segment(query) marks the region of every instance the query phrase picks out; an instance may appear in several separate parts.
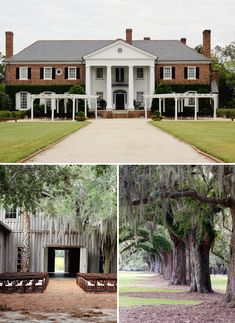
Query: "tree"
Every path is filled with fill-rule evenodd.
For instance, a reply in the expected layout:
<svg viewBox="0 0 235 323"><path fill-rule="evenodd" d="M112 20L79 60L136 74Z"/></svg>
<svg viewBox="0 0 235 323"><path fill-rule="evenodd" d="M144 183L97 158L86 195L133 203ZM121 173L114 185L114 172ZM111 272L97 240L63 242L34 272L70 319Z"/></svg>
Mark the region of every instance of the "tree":
<svg viewBox="0 0 235 323"><path fill-rule="evenodd" d="M0 84L6 83L5 82L5 72L6 70L4 62L3 62L5 58L5 57L0 51Z"/></svg>
<svg viewBox="0 0 235 323"><path fill-rule="evenodd" d="M0 202L5 207L11 206L22 210L24 219L22 250L22 256L21 271L30 271L31 245L30 220L30 214L34 214L39 209L41 209L41 205L42 199L54 199L57 195L61 195L68 191L71 184L68 167L42 165L38 166L28 166L10 165L8 166L0 165ZM61 187L61 185L62 180L65 185Z"/></svg>

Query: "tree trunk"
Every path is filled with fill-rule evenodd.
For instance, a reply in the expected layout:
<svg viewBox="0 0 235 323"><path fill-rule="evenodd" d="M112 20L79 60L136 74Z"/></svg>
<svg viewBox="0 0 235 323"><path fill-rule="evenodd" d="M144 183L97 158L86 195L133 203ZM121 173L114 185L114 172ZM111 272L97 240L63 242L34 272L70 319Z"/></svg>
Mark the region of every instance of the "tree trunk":
<svg viewBox="0 0 235 323"><path fill-rule="evenodd" d="M170 284L175 285L185 285L186 283L186 250L184 241L180 239L176 236L174 234L170 234L172 240L174 244L173 253L173 264L172 275L171 279Z"/></svg>
<svg viewBox="0 0 235 323"><path fill-rule="evenodd" d="M31 251L31 239L30 226L31 228L30 221L30 215L28 211L24 211L23 216L24 221L23 222L23 232L22 251L21 270L22 272L26 272L30 271L30 267Z"/></svg>
<svg viewBox="0 0 235 323"><path fill-rule="evenodd" d="M230 259L228 271L228 281L227 285L226 292L223 302L226 306L231 307L235 307L235 203L234 201L230 209L231 210L232 220L232 234L230 244Z"/></svg>
<svg viewBox="0 0 235 323"><path fill-rule="evenodd" d="M162 253L163 263L163 275L164 279L170 280L172 275L173 261L173 254L171 250L170 252L166 253Z"/></svg>
<svg viewBox="0 0 235 323"><path fill-rule="evenodd" d="M212 289L210 276L209 265L209 256L211 245L214 239L209 237L209 233L205 233L204 238L201 244L200 244L192 238L191 243L191 251L190 249L191 255L191 286L190 291L194 292L205 293L213 293Z"/></svg>
<svg viewBox="0 0 235 323"><path fill-rule="evenodd" d="M105 274L110 273L111 267L111 258L112 250L110 246L109 245L105 245L104 248L104 261L103 270Z"/></svg>

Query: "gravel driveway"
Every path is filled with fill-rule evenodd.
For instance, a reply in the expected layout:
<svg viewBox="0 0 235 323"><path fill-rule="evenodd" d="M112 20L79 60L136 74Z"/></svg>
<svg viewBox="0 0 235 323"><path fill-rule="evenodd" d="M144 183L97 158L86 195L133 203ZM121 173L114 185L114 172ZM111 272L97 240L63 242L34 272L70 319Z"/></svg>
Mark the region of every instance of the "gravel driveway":
<svg viewBox="0 0 235 323"><path fill-rule="evenodd" d="M210 163L214 161L199 153L191 147L159 129L151 125L144 119L100 119L92 121L87 127L83 128L62 141L26 161L32 163L124 163Z"/></svg>

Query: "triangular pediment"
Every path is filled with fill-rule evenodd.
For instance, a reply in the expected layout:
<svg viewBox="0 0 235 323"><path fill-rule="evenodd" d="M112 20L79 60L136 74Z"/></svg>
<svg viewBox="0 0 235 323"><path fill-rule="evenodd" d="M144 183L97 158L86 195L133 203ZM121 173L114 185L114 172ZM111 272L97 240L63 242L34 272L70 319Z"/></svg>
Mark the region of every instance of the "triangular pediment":
<svg viewBox="0 0 235 323"><path fill-rule="evenodd" d="M106 46L83 57L85 60L94 59L102 59L100 60L109 59L118 59L123 60L127 59L140 60L152 60L157 58L157 57L132 45L126 43L126 42L122 40L118 40Z"/></svg>

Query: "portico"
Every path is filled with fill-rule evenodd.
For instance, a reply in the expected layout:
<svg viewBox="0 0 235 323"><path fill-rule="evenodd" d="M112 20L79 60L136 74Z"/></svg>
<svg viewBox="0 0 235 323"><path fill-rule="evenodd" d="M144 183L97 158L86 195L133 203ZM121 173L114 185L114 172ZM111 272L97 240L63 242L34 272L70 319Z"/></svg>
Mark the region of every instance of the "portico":
<svg viewBox="0 0 235 323"><path fill-rule="evenodd" d="M155 85L155 62L157 57L139 49L121 40L118 40L113 43L97 51L85 56L84 58L86 66L86 95L98 95L102 99L106 101L106 110L134 110L136 104L141 104L144 108L143 95L151 95L154 93Z"/></svg>

